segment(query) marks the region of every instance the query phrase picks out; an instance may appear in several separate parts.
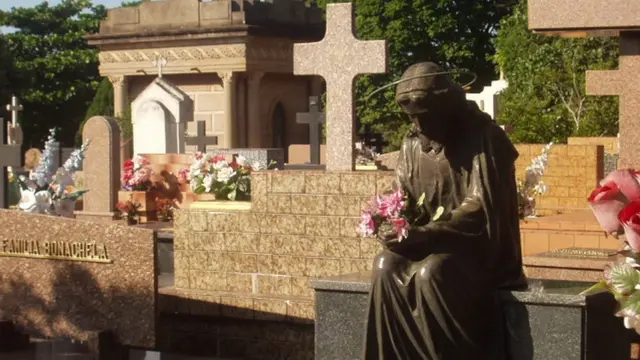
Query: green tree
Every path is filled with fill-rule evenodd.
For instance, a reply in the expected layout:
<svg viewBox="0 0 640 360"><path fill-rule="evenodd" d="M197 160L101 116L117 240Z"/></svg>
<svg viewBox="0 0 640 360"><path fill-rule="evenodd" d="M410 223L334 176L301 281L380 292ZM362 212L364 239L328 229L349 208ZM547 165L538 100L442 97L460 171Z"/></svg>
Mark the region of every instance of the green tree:
<svg viewBox="0 0 640 360"><path fill-rule="evenodd" d="M509 13L510 5L504 5L504 0L484 0L480 1L458 0L355 0L357 37L364 40L387 39L389 46L389 72L385 75L370 75L360 77L357 82L357 114L360 125L371 124L371 128L382 135L389 144L386 150L393 150L398 148L404 135L409 128L409 122L395 103L393 88L379 93L366 101L367 96L377 88L398 78L407 67L414 63L425 61L432 61L450 69L471 71L478 75L478 80L474 85L474 90L479 90L496 77L495 68L490 57L494 52L493 40L502 17ZM317 0L318 5L324 7L328 3L345 1L336 0ZM456 79L463 83L471 80L468 75Z"/></svg>
<svg viewBox="0 0 640 360"><path fill-rule="evenodd" d="M76 131L101 80L98 71L98 57L96 48L90 48L85 39L85 34L98 32L99 21L106 16L106 8L100 5L95 6L88 0L63 0L60 4L52 6L45 1L32 8L13 8L8 11L0 11L0 26L14 27L16 31L6 35L9 50L15 62L15 88L24 105L21 121L25 135L25 145L30 146L39 145L45 137L49 128L55 127L61 128L59 140L66 145L73 144Z"/></svg>
<svg viewBox="0 0 640 360"><path fill-rule="evenodd" d="M114 116L114 98L113 87L109 79L105 77L101 82L98 88L91 104L88 109L84 118L78 129L75 142L77 146L82 144L82 133L84 125L88 119L94 116Z"/></svg>
<svg viewBox="0 0 640 360"><path fill-rule="evenodd" d="M618 54L618 39L602 38L561 38L535 34L528 29L527 8L526 0L521 0L510 16L504 18L496 42L497 51L495 61L503 71L510 85L502 94L499 100L501 112L498 122L514 126L513 140L517 142L544 143L551 141L566 142L568 136L614 136L618 131L618 102L616 97L587 96L585 92L585 72L589 69L612 69L617 66Z"/></svg>
<svg viewBox="0 0 640 360"><path fill-rule="evenodd" d="M11 55L8 51L7 46L7 41L5 35L0 32L0 104L7 104L10 100L12 89L12 82L11 80L13 72L12 69L13 67L13 63Z"/></svg>

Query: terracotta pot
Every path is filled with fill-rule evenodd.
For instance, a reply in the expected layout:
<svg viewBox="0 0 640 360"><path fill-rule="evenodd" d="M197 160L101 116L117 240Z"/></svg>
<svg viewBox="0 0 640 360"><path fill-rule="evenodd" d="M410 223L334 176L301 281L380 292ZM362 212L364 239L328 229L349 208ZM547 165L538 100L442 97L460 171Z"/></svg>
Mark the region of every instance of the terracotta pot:
<svg viewBox="0 0 640 360"><path fill-rule="evenodd" d="M139 203L141 205L138 211L140 218L143 222L157 220L156 203L155 199L157 195L152 192L138 191L118 191L118 202L125 202L130 200L135 203Z"/></svg>

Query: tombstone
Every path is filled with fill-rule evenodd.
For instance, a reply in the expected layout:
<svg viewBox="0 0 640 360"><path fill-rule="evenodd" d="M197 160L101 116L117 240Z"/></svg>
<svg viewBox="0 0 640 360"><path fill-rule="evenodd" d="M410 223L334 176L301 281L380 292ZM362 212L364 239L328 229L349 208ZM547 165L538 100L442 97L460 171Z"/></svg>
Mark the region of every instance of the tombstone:
<svg viewBox="0 0 640 360"><path fill-rule="evenodd" d="M319 100L317 96L311 96L309 99L309 113L298 113L296 117L296 122L299 124L308 124L310 133L309 138L311 158L311 164L320 164L321 127L325 122L325 114L318 110Z"/></svg>
<svg viewBox="0 0 640 360"><path fill-rule="evenodd" d="M23 106L20 102L18 98L14 95L11 99L11 103L6 106L7 111L11 112L11 122L7 122L7 136L8 134L7 144L11 145L22 144L23 140L23 133L21 127L18 122L18 118L19 112L23 110Z"/></svg>
<svg viewBox="0 0 640 360"><path fill-rule="evenodd" d="M382 40L372 41L363 41L356 39L353 33L354 25L354 15L351 3L327 4L326 17L326 35L322 41L314 43L294 44L294 75L318 75L323 77L327 85L327 107L326 111L327 133L327 170L354 170L355 166L354 150L355 118L354 91L354 78L360 74L383 73L387 72L387 50L386 41Z"/></svg>
<svg viewBox="0 0 640 360"><path fill-rule="evenodd" d="M0 118L0 169L3 171L0 171L0 208L8 208L8 176L7 167L17 167L21 166L21 145L7 145L6 142L4 120Z"/></svg>
<svg viewBox="0 0 640 360"><path fill-rule="evenodd" d="M479 93L466 93L466 100L477 102L476 103L481 110L489 115L495 120L499 114L497 98L501 92L509 86L506 80L500 79L501 80L492 81L491 85L486 87Z"/></svg>
<svg viewBox="0 0 640 360"><path fill-rule="evenodd" d="M197 135L194 137L186 137L186 145L196 146L198 152L203 152L203 153L207 152L207 145L218 145L218 136L206 136L206 121L197 121Z"/></svg>
<svg viewBox="0 0 640 360"><path fill-rule="evenodd" d="M186 125L188 121L193 121L193 102L188 95L164 78L158 76L132 103L133 145L135 154L185 153L185 139Z"/></svg>
<svg viewBox="0 0 640 360"><path fill-rule="evenodd" d="M120 128L116 120L110 117L94 116L87 121L83 130L83 143L90 139L91 143L86 152L86 157L84 161L84 188L89 190L83 197L83 211L77 214L77 218L81 219L102 220L113 220L115 215L115 205L117 201L117 194L120 187Z"/></svg>

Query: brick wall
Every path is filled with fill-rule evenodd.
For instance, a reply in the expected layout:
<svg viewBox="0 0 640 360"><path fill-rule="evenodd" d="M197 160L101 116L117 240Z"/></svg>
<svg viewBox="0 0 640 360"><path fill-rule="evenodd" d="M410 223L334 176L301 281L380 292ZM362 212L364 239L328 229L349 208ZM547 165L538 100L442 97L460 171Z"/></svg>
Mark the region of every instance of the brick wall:
<svg viewBox="0 0 640 360"><path fill-rule="evenodd" d="M568 137L568 145L589 145L593 146L598 145L603 145L605 153L618 154L619 152L618 141L618 137Z"/></svg>
<svg viewBox="0 0 640 360"><path fill-rule="evenodd" d="M176 291L216 293L224 304L244 310L245 315L253 318L257 314L266 313L285 317L292 321L306 321L314 319L313 293L309 285L310 278L371 270L371 260L380 249L376 241L359 238L355 231L359 217L365 205L376 194L389 189L394 177L393 172L322 172L277 171L252 174L253 193L252 211L242 212L177 211L175 223L175 283Z"/></svg>
<svg viewBox="0 0 640 360"><path fill-rule="evenodd" d="M539 215L552 215L570 212L587 208L587 198L596 185L604 176L604 147L600 145L554 145L551 150L547 167L543 180L548 185L549 189L547 193L536 200ZM544 144L519 144L515 146L521 155L516 163L516 178L523 178L525 169L531 164L532 159L540 155Z"/></svg>

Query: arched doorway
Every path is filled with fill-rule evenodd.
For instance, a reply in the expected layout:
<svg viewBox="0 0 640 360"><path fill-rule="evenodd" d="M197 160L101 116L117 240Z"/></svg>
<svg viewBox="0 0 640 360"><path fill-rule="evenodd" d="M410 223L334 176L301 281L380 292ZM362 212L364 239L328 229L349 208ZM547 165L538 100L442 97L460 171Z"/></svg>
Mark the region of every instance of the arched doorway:
<svg viewBox="0 0 640 360"><path fill-rule="evenodd" d="M272 124L273 128L272 135L272 142L271 146L274 148L280 148L284 149L284 153L285 159L288 159L288 144L286 130L286 114L283 106L281 102L278 102L274 108L272 115Z"/></svg>

